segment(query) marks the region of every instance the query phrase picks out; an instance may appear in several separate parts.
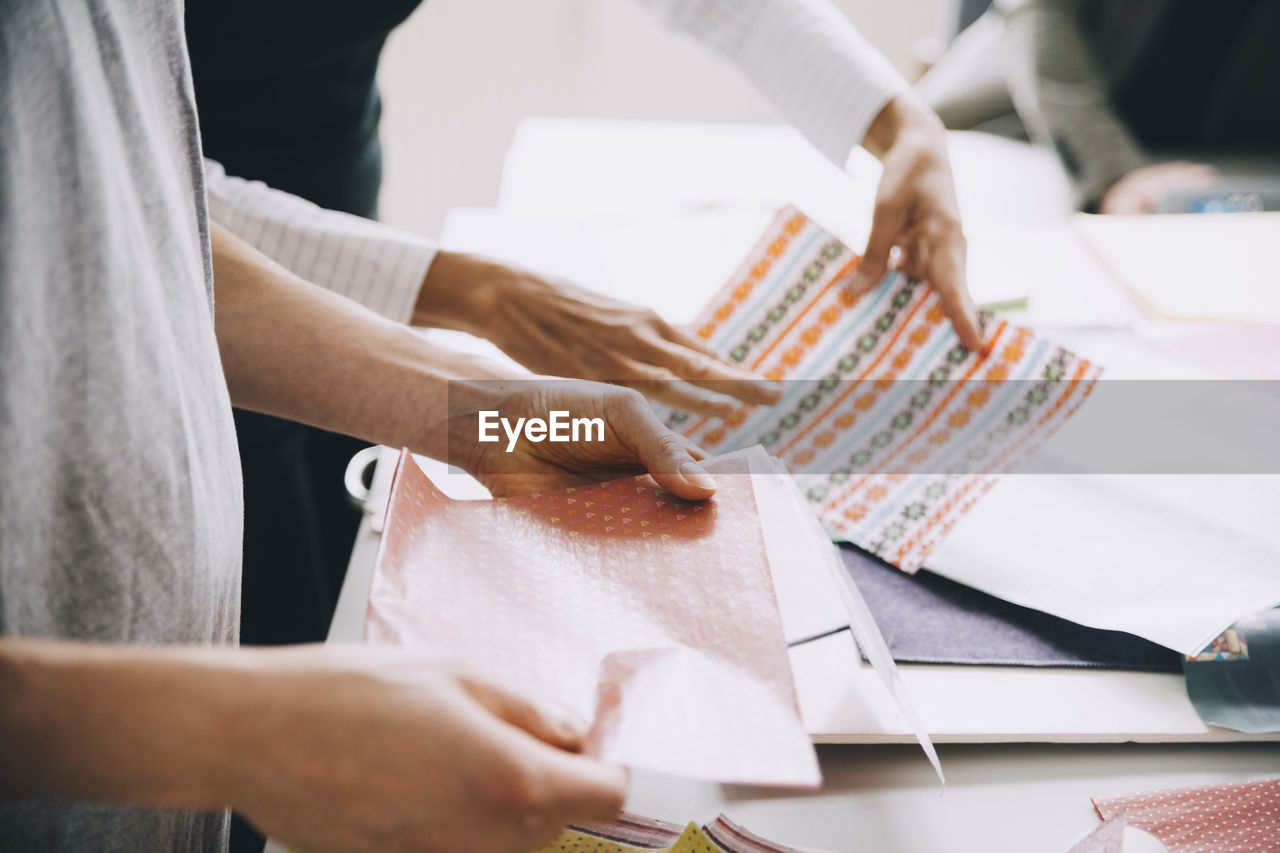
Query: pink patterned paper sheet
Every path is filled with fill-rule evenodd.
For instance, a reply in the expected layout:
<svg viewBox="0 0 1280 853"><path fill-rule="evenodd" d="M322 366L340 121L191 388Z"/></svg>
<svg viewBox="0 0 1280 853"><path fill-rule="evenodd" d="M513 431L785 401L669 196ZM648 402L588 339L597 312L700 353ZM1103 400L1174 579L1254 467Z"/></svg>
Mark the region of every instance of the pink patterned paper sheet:
<svg viewBox="0 0 1280 853"><path fill-rule="evenodd" d="M815 754L799 714L778 607L775 599L748 465L738 458L713 465L719 487L714 499L697 504L677 499L644 476L573 489L488 501L453 501L439 493L406 450L394 479L370 594L366 640L407 645L457 661L545 703L568 707L592 724L587 751L611 762L715 781L814 787L821 782Z"/></svg>
<svg viewBox="0 0 1280 853"><path fill-rule="evenodd" d="M1277 853L1280 849L1280 778L1143 792L1118 796L1093 798L1093 803L1100 818L1109 821L1122 817L1128 824L1155 835L1172 853Z"/></svg>
<svg viewBox="0 0 1280 853"><path fill-rule="evenodd" d="M797 209L784 208L728 282L694 322L696 333L732 362L774 380L785 380L783 401L771 407L744 407L726 419L703 418L671 412L667 423L716 454L759 443L788 466L832 537L864 547L907 572L914 572L962 516L1006 473L1028 458L1085 400L1101 370L1028 330L1000 320L985 324L986 355L968 352L951 328L938 296L926 284L892 272L873 290L855 299L843 285L857 268L859 257Z"/></svg>

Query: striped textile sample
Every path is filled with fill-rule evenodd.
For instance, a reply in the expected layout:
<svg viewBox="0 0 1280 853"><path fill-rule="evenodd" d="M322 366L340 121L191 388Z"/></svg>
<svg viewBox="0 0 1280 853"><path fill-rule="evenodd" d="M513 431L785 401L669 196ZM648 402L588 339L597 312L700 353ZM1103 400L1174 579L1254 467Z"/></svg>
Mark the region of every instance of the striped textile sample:
<svg viewBox="0 0 1280 853"><path fill-rule="evenodd" d="M860 546L904 570L914 572L964 513L1004 474L1029 457L1085 400L1102 369L1003 319L984 318L985 355L969 352L958 340L935 293L925 284L895 272L862 298L854 298L843 285L857 268L859 257L794 207L784 208L724 288L694 321L697 334L731 361L773 380L785 380L783 399L772 407L743 407L726 419L703 418L676 411L668 413L668 424L716 454L759 443L787 464L833 538Z"/></svg>

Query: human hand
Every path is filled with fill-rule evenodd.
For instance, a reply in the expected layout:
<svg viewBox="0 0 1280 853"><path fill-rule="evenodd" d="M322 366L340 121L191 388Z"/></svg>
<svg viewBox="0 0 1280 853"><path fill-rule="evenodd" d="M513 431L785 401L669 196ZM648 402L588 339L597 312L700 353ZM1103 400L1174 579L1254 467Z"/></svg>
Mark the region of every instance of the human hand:
<svg viewBox="0 0 1280 853"><path fill-rule="evenodd" d="M613 385L580 380L538 378L501 381L455 381L450 386L449 461L459 464L496 495L522 494L607 480L648 471L661 486L681 497L697 501L710 497L715 491L714 479L697 462L707 454L687 439L663 426L639 392ZM478 442L478 411L495 411L511 425L521 418L548 418L552 411L568 412L571 418L598 418L603 424L601 440L564 441L532 440L523 431L512 444L502 427L497 442ZM588 434L595 440L599 431L593 427Z"/></svg>
<svg viewBox="0 0 1280 853"><path fill-rule="evenodd" d="M568 822L612 820L624 803L627 771L572 753L581 748L584 732L575 724L558 720L523 699L435 660L393 649L299 647L294 649L246 652L257 658L245 688L234 699L249 711L226 736L240 753L230 804L269 835L304 853L332 851L526 853L553 837Z"/></svg>
<svg viewBox="0 0 1280 853"><path fill-rule="evenodd" d="M849 287L858 296L877 286L891 267L891 253L897 248L896 269L932 284L961 342L972 351L983 350L976 309L967 291L966 248L942 125L935 115L911 93L895 98L875 118L864 140L864 146L882 161L883 170L876 196L871 229L864 255Z"/></svg>
<svg viewBox="0 0 1280 853"><path fill-rule="evenodd" d="M1172 161L1141 167L1129 172L1114 183L1105 193L1099 203L1099 212L1103 214L1141 214L1155 211L1163 199L1172 193L1210 190L1219 183L1221 176L1218 170L1211 166L1183 161Z"/></svg>
<svg viewBox="0 0 1280 853"><path fill-rule="evenodd" d="M666 322L656 312L579 287L573 283L476 256L441 251L434 260L423 285L414 319L415 324L457 328L491 340L504 352L535 373L609 382L637 389L653 399L681 409L714 416L728 416L740 403L771 404L781 396L775 384L725 362L692 333Z"/></svg>

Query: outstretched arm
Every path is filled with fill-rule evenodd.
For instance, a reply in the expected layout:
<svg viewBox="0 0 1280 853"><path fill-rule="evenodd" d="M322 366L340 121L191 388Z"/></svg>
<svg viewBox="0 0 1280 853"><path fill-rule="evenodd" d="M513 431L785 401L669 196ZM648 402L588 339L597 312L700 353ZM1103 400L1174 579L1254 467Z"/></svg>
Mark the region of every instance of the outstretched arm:
<svg viewBox="0 0 1280 853"><path fill-rule="evenodd" d="M421 656L396 650L308 647L274 650L115 647L0 638L0 797L65 798L199 810L233 807L273 836L306 851L410 849L446 853L464 848L489 853L523 853L554 835L568 821L611 819L623 804L626 771L575 754L585 734L498 687Z"/></svg>
<svg viewBox="0 0 1280 853"><path fill-rule="evenodd" d="M843 168L853 148L862 145L880 160L884 168L873 212L872 229L859 274L851 284L856 294L876 286L889 268L893 248L900 251L899 268L934 285L962 342L973 350L982 347L976 312L967 291L965 242L941 123L890 64L828 0L639 0L674 28L689 33L731 60L788 118L821 153Z"/></svg>
<svg viewBox="0 0 1280 853"><path fill-rule="evenodd" d="M461 466L497 492L531 491L648 470L665 488L690 499L706 498L715 490L711 478L695 463L700 452L659 422L638 392L596 382L566 382L509 373L493 364L458 355L427 342L416 332L296 277L216 224L212 230L215 283L215 326L228 386L235 405L393 446L402 446ZM574 417L601 418L606 426L601 440L568 444L522 443L520 453L495 452L495 445L478 442L478 411L493 410L508 418L548 418L551 411L569 411Z"/></svg>
<svg viewBox="0 0 1280 853"><path fill-rule="evenodd" d="M355 216L325 209L259 182L228 176L220 164L206 160L210 218L299 277L360 303L385 317L402 323L462 330L491 341L511 357L535 373L620 383L675 407L710 415L726 415L743 403L772 403L779 397L776 387L723 361L687 331L668 323L651 310L606 296L564 280L493 259L440 249L420 236Z"/></svg>
<svg viewBox="0 0 1280 853"><path fill-rule="evenodd" d="M1124 175L1143 166L1147 161L1134 137L1111 105L1109 85L1078 22L1079 0L1003 0L996 7L1003 16L1006 63L1006 82L1019 117L1032 141L1053 148L1070 178L1078 207L1092 207L1098 203L1107 189Z"/></svg>

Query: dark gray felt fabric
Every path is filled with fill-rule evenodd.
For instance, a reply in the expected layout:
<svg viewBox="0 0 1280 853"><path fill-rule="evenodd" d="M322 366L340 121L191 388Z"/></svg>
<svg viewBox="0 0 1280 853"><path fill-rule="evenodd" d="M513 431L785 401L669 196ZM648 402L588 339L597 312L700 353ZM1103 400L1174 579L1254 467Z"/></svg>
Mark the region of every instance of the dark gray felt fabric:
<svg viewBox="0 0 1280 853"><path fill-rule="evenodd" d="M1086 667L1165 672L1180 672L1179 654L1130 634L1085 627L1042 612L1015 605L924 570L912 576L853 546L841 543L840 548L844 563L862 592L897 662L1031 666Z"/></svg>

